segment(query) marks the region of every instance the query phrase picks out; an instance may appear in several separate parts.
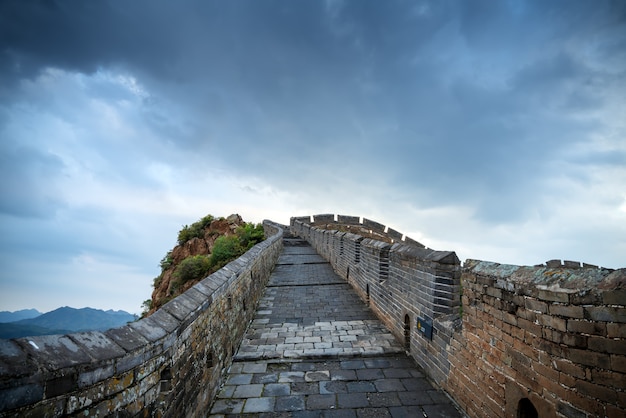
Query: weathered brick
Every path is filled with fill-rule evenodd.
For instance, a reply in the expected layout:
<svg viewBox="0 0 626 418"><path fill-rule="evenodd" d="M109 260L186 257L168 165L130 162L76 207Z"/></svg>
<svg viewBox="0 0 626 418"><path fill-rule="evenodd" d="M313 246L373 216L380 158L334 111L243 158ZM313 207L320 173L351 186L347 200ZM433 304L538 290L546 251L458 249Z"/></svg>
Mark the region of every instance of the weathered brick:
<svg viewBox="0 0 626 418"><path fill-rule="evenodd" d="M607 329L606 324L602 322L594 322L586 320L572 320L567 320L567 331L580 333L592 335L606 335Z"/></svg>
<svg viewBox="0 0 626 418"><path fill-rule="evenodd" d="M549 307L549 313L552 315L562 316L570 318L575 318L582 319L584 316L584 310L582 306L567 305L557 304L551 304Z"/></svg>
<svg viewBox="0 0 626 418"><path fill-rule="evenodd" d="M626 328L623 324L615 323L609 323L607 324L606 325L607 333L607 337L612 338L626 338Z"/></svg>
<svg viewBox="0 0 626 418"><path fill-rule="evenodd" d="M624 306L626 303L626 289L616 289L614 290L606 291L602 293L603 303L607 305L620 305Z"/></svg>
<svg viewBox="0 0 626 418"><path fill-rule="evenodd" d="M577 364L575 364L571 361L567 359L555 359L556 369L568 375L580 378L584 378L586 375L586 369Z"/></svg>
<svg viewBox="0 0 626 418"><path fill-rule="evenodd" d="M590 382L582 380L578 380L575 386L577 391L582 394L605 402L613 403L613 404L617 403L617 395L615 389L605 386L600 385Z"/></svg>
<svg viewBox="0 0 626 418"><path fill-rule="evenodd" d="M584 307L585 314L585 318L590 319L596 321L613 322L626 323L626 308L622 307L602 306L591 306L589 307Z"/></svg>
<svg viewBox="0 0 626 418"><path fill-rule="evenodd" d="M610 365L611 365L610 369L616 371L624 373L626 373L626 356L622 355L615 355L615 354L610 356Z"/></svg>
<svg viewBox="0 0 626 418"><path fill-rule="evenodd" d="M613 339L601 337L591 336L588 339L588 348L592 350L605 353L626 355L626 339Z"/></svg>
<svg viewBox="0 0 626 418"><path fill-rule="evenodd" d="M617 387L626 388L626 374L617 372L600 369L592 369L591 371L592 381L597 384L603 385L609 387Z"/></svg>
<svg viewBox="0 0 626 418"><path fill-rule="evenodd" d="M567 331L567 322L565 319L549 315L541 314L542 315L537 315L537 319L539 323L543 326L549 327L563 332Z"/></svg>
<svg viewBox="0 0 626 418"><path fill-rule="evenodd" d="M548 301L565 303L569 303L569 294L565 292L552 291L546 290L541 290L541 288L538 292L538 298L542 300Z"/></svg>
<svg viewBox="0 0 626 418"><path fill-rule="evenodd" d="M606 369L610 369L610 365L611 363L609 355L602 353L595 352L587 350L573 349L573 348L566 351L567 358L573 362L579 364Z"/></svg>
<svg viewBox="0 0 626 418"><path fill-rule="evenodd" d="M547 313L548 311L548 305L546 302L542 301L532 298L529 297L525 299L525 305L526 309L543 313Z"/></svg>

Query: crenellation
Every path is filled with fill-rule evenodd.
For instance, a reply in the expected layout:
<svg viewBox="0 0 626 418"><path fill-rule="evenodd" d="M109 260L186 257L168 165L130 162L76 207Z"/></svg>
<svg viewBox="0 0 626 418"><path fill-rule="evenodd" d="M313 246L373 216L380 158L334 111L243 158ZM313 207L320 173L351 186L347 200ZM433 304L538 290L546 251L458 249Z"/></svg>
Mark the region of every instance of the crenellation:
<svg viewBox="0 0 626 418"><path fill-rule="evenodd" d="M531 401L541 416L622 416L626 411L626 269L612 270L570 260L552 260L536 266L518 266L468 259L462 265L455 252L429 249L395 230L363 217L322 214L291 218L290 232L307 240L356 291L400 343L405 344L413 360L472 417L518 416L520 399ZM142 414L148 416L200 416L213 400L278 257L285 227L265 220L264 225L268 239L169 302L151 316L119 328L106 331L0 341L0 416L34 416ZM294 336L284 348L304 354L327 343L324 336ZM359 355L384 351L384 347L354 351ZM275 348L268 333L266 346ZM338 337L358 339L357 334Z"/></svg>
<svg viewBox="0 0 626 418"><path fill-rule="evenodd" d="M470 416L517 416L520 398L528 398L543 416L568 416L564 413L594 415L610 411L613 416L624 415L626 405L626 352L625 332L626 269L612 270L570 260L552 260L536 266L519 266L467 259L462 268L455 253L422 248L398 242L398 232L385 228L394 235L380 241L370 235L362 237L359 263L353 258L355 237L347 234L343 236L341 255L332 255L339 247L335 244L326 245L315 237L321 232L310 225L299 223L296 230L322 254L326 254L336 271L348 280L399 340L404 341L404 316L409 315L412 323L409 337L411 354L418 364L459 403ZM432 319L432 340L419 332L414 322L419 317ZM389 251L388 278L380 280L387 263L380 263L386 256L381 250L386 242L393 244Z"/></svg>

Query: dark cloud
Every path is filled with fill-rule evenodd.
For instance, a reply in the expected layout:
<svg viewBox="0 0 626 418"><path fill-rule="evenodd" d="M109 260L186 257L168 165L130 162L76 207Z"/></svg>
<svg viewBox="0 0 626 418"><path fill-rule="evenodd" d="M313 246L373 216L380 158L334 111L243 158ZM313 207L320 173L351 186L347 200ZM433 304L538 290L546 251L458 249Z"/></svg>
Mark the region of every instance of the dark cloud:
<svg viewBox="0 0 626 418"><path fill-rule="evenodd" d="M618 1L416 1L410 0L198 1L38 1L0 0L0 167L4 237L21 232L6 219L18 219L34 240L38 226L29 221L45 222L51 214L80 231L77 237L47 225L48 241L39 241L37 252L56 241L67 249L64 260L84 250L111 260L124 260L123 252L142 246L120 212L154 210L171 205L189 216L190 206L226 200L228 179L206 179L213 176L233 177L237 190L255 195L296 196L295 208L331 210L350 206L362 215L416 213L419 219L436 220L442 235L476 237L477 232L520 229L537 220L581 223L587 203L593 199L597 213L624 213L618 185L624 164L622 115L626 74L626 3ZM573 229L571 236L555 237L557 243L590 233ZM93 218L112 224L111 231L100 231ZM121 250L113 249L106 241L130 242ZM604 231L622 230L608 222L597 229ZM107 236L94 244L89 236ZM194 202L175 206L182 199ZM606 238L607 246L619 238Z"/></svg>

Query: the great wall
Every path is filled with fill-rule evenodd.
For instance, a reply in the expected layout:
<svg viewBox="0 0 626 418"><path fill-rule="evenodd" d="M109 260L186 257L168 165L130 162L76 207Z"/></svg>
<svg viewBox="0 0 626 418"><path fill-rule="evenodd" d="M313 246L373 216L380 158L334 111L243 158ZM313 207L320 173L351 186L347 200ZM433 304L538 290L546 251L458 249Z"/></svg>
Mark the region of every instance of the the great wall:
<svg viewBox="0 0 626 418"><path fill-rule="evenodd" d="M377 222L352 216L318 215L293 218L289 227L265 221L266 240L146 318L110 331L5 340L0 340L0 416L205 416L219 389L281 251L286 230L307 240L358 293L429 377L471 417L626 417L626 269L611 270L569 261L553 261L534 267L506 265L468 259L463 265L453 251L434 251Z"/></svg>

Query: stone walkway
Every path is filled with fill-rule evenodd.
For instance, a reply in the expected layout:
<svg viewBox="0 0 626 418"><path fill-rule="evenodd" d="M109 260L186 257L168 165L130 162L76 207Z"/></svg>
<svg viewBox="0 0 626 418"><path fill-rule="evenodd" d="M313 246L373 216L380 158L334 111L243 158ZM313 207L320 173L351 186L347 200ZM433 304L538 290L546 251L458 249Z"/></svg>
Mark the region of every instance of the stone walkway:
<svg viewBox="0 0 626 418"><path fill-rule="evenodd" d="M285 239L285 246L255 316L236 355L225 383L211 408L210 417L246 416L255 417L462 417L443 392L433 387L413 361L404 354L403 348L353 291L350 285L334 273L330 265L304 241L297 239Z"/></svg>

